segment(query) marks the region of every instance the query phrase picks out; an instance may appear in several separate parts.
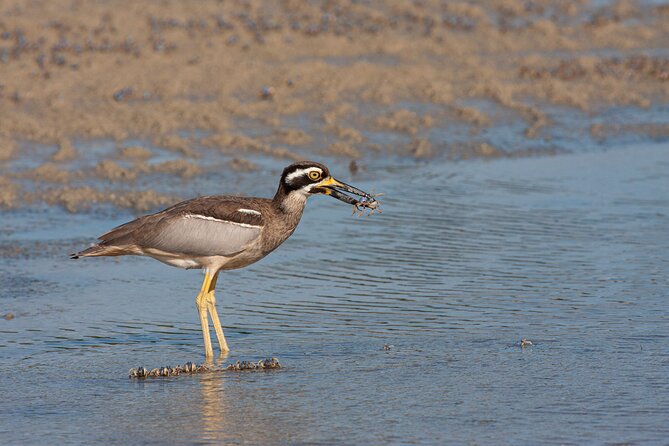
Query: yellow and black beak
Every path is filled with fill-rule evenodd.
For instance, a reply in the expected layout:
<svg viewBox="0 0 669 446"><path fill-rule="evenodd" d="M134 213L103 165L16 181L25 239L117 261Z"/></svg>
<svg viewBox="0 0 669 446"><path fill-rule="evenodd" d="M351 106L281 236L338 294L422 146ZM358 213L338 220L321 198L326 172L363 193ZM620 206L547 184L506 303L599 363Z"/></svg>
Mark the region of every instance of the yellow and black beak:
<svg viewBox="0 0 669 446"><path fill-rule="evenodd" d="M361 190L337 180L332 177L328 177L320 182L312 189L314 193L326 194L349 204L356 205L361 201L343 193L344 191L370 200L374 200L373 196Z"/></svg>

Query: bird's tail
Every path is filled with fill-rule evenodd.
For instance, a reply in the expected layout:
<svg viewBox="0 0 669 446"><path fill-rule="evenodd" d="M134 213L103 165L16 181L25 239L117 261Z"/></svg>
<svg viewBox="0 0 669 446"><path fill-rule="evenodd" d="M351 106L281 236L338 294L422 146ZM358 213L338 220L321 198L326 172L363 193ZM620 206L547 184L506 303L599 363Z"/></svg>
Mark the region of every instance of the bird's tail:
<svg viewBox="0 0 669 446"><path fill-rule="evenodd" d="M130 253L123 247L111 245L106 245L96 244L80 252L76 253L70 254L70 259L78 259L82 257L116 256L123 255Z"/></svg>

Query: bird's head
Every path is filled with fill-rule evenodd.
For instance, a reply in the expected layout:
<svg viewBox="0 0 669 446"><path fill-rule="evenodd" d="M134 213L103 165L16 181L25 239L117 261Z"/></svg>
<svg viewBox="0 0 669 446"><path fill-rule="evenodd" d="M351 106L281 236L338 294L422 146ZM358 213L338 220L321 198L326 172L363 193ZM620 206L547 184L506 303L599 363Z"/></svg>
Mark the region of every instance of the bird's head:
<svg viewBox="0 0 669 446"><path fill-rule="evenodd" d="M373 200L373 196L359 189L339 181L332 177L327 167L323 164L311 161L304 161L292 164L284 169L281 179L281 187L286 194L297 194L307 197L314 194L321 194L328 195L350 204L355 205L361 201L342 192L347 192L368 199Z"/></svg>

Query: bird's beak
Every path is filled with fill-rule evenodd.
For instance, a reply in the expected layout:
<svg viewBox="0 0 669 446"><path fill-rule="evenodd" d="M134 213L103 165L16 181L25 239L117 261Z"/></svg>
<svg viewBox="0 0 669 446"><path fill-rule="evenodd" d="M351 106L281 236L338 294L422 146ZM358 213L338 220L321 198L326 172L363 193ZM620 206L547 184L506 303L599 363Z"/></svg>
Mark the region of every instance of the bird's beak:
<svg viewBox="0 0 669 446"><path fill-rule="evenodd" d="M374 201L374 197L371 195L361 190L337 180L332 177L329 177L317 184L313 191L314 192L329 195L346 203L354 205L358 204L360 200L345 194L342 191L348 192L355 195Z"/></svg>

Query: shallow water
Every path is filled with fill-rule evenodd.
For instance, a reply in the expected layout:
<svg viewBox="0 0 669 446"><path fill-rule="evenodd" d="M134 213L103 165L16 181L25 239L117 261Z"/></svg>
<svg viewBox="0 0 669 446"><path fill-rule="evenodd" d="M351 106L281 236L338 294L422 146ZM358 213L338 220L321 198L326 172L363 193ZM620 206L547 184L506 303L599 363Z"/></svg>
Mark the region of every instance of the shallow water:
<svg viewBox="0 0 669 446"><path fill-rule="evenodd" d="M591 443L664 444L669 436L669 328L667 312L669 253L669 147L666 143L547 157L451 163L410 163L401 168L375 170L374 163L350 182L366 190L384 191L383 214L367 218L350 217L348 207L327 198L312 198L298 231L279 250L252 267L223 274L217 291L219 311L232 352L222 362L278 356L285 368L261 373L221 373L140 381L127 379L127 369L140 365L155 367L202 359L201 337L194 302L201 275L138 258L68 261L66 254L91 242L94 236L132 216L111 211L72 215L52 208L4 212L0 264L0 313L15 312L14 320L0 319L0 443L9 444L59 443L320 444L399 443L576 444ZM238 187L268 196L274 190L275 178L264 177ZM531 339L535 345L521 350L520 338ZM345 172L343 165L334 164L333 172Z"/></svg>

